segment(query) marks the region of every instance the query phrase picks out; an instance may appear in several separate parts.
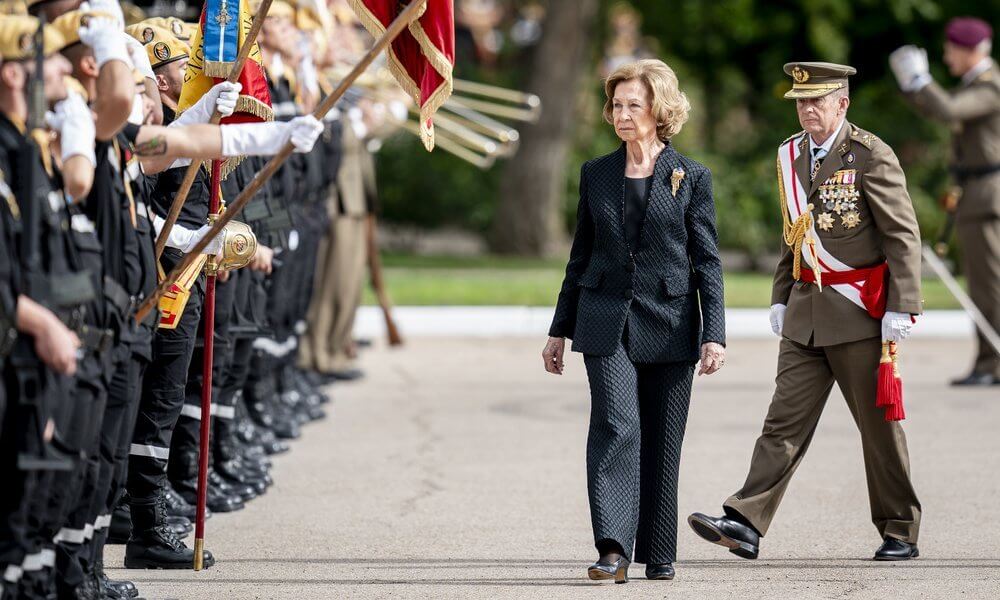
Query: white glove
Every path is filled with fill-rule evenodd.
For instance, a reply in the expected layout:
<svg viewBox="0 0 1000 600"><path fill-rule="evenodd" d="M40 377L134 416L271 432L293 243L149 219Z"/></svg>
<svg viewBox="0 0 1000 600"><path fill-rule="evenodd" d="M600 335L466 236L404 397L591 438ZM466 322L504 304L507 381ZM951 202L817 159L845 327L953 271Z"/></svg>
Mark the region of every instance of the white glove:
<svg viewBox="0 0 1000 600"><path fill-rule="evenodd" d="M231 83L224 81L213 86L194 104L168 125L168 127L177 127L196 124L208 123L214 110L218 109L223 118L233 114L242 88L241 83Z"/></svg>
<svg viewBox="0 0 1000 600"><path fill-rule="evenodd" d="M130 59L125 40L120 26L111 18L100 16L90 18L88 24L80 27L78 31L81 42L91 48L95 56L96 61L99 68L109 61L120 60L131 68L133 64Z"/></svg>
<svg viewBox="0 0 1000 600"><path fill-rule="evenodd" d="M95 146L95 124L90 110L83 98L77 93L70 92L65 99L55 104L54 111L46 113L46 119L50 128L59 132L60 137L61 157L64 163L72 156L80 155L88 159L96 167Z"/></svg>
<svg viewBox="0 0 1000 600"><path fill-rule="evenodd" d="M166 246L181 250L185 253L189 253L194 247L207 233L211 229L210 225L205 225L196 230L192 230L175 223L171 229L166 242ZM221 234L210 242L203 250L203 254L220 255L223 249L223 241ZM164 218L154 214L153 219L154 229L159 236L165 223Z"/></svg>
<svg viewBox="0 0 1000 600"><path fill-rule="evenodd" d="M926 50L912 45L907 45L899 48L890 54L889 61L892 70L901 89L905 92L916 92L931 82L929 71L929 65Z"/></svg>
<svg viewBox="0 0 1000 600"><path fill-rule="evenodd" d="M771 326L773 333L779 337L781 337L783 328L783 323L787 305L778 303L771 306L769 317Z"/></svg>
<svg viewBox="0 0 1000 600"><path fill-rule="evenodd" d="M222 153L224 157L247 155L276 155L289 140L293 144L295 152L302 153L309 152L323 130L322 123L309 114L286 122L273 122L229 125L221 126L222 142Z"/></svg>
<svg viewBox="0 0 1000 600"><path fill-rule="evenodd" d="M913 321L910 314L887 311L882 319L882 340L892 342L900 342L906 339L910 335L913 324Z"/></svg>
<svg viewBox="0 0 1000 600"><path fill-rule="evenodd" d="M137 70L146 78L155 80L156 78L151 66L146 49L138 40L123 32L125 42L129 57L136 70Z"/></svg>
<svg viewBox="0 0 1000 600"><path fill-rule="evenodd" d="M119 30L123 30L125 21L122 9L120 3L116 0L89 0L84 2L80 5L79 10L86 13L91 12L103 13L110 16L115 22Z"/></svg>

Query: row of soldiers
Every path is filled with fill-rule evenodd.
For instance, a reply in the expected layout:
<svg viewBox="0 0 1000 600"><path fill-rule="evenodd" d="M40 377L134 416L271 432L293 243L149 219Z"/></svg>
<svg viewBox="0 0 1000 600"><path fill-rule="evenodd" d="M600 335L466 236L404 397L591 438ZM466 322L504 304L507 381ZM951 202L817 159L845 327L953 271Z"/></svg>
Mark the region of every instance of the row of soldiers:
<svg viewBox="0 0 1000 600"><path fill-rule="evenodd" d="M213 110L227 116L249 104L239 84L220 82L178 115L194 26L174 19L151 19L127 25L120 5L113 0L27 0L22 14L0 18L0 348L4 386L0 387L0 573L4 598L135 598L139 592L131 582L108 580L102 567L105 543L126 543L126 568L191 568L195 556L181 539L191 532L197 494L206 276L196 270L179 279L169 311L136 322L135 309L209 232L210 174L203 164L158 260L154 247L191 160L226 160L220 196L232 201L274 153L290 142L296 152L238 216L256 232L257 248L246 269L220 272L216 294L212 362L212 435L207 503L211 512L237 511L272 484L269 455L287 450L303 424L323 417L327 397L319 388L335 378L352 378L350 329L361 291L366 214L374 208L373 166L363 138L381 124L371 106L340 105L321 122L307 113L332 89L323 73L346 56L318 42L337 36L303 34L298 10L280 0L273 3L259 35L274 121L210 125ZM229 245L223 235L209 242L204 252L225 263ZM211 566L215 558L205 549L204 566Z"/></svg>

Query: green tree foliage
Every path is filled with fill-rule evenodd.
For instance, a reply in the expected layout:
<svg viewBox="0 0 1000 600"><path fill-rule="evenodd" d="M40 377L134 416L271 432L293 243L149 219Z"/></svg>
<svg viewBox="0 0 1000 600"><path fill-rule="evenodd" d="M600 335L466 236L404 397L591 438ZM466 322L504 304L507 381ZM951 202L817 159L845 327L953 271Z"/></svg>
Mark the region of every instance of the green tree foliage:
<svg viewBox="0 0 1000 600"><path fill-rule="evenodd" d="M948 132L945 126L921 120L902 99L888 66L888 53L905 43L927 47L936 79L948 88L956 83L940 62L943 26L952 16L973 15L1000 24L1000 0L634 0L631 4L641 13L650 51L675 69L693 105L691 119L674 141L679 150L708 165L713 171L721 242L726 247L744 249L752 255L776 251L781 220L775 188L775 149L782 140L799 130L793 103L780 97L791 85L781 66L792 60L820 60L850 64L859 70L852 80L852 104L847 118L881 137L895 149L904 167L924 236L933 237L944 218L935 200L947 186ZM381 155L380 173L387 218L432 225L439 221L484 230L496 203L497 180L489 174L471 173L471 167L436 156L421 156L413 142L391 144ZM576 107L545 106L546 110L577 110L579 123L567 188L566 221L570 230L575 219L578 166L585 159L611 151L618 145L612 130L599 118L604 95L596 72L606 31L596 31L594 81ZM507 63L509 83L518 82L516 59ZM603 11L609 11L613 1L603 0Z"/></svg>

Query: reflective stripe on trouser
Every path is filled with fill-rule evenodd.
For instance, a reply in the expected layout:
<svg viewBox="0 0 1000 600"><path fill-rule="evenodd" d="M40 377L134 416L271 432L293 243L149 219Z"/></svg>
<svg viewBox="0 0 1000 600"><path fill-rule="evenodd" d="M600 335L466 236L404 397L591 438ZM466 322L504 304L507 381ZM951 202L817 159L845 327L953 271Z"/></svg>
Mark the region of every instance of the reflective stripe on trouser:
<svg viewBox="0 0 1000 600"><path fill-rule="evenodd" d="M182 455L198 454L200 445L201 403L204 361L204 319L197 329L198 340L189 367L185 395L185 402L171 441L171 453L177 458L168 464L168 474L171 480L187 479L193 476L189 468L198 461L181 460ZM227 367L232 350L232 339L228 331L233 313L236 287L234 280L216 283L215 323L213 355L212 390L213 403L210 409L212 416L232 418L234 412L231 406L219 406L215 403L219 398Z"/></svg>
<svg viewBox="0 0 1000 600"><path fill-rule="evenodd" d="M204 294L204 278L200 276L192 288L190 298L175 330L159 329L154 336L152 358L143 378L140 403L129 453L127 487L130 497L140 499L152 497L166 481L166 462L174 429L184 403L185 387L196 339L196 331L200 318ZM176 254L164 252L164 268L168 271L179 259Z"/></svg>
<svg viewBox="0 0 1000 600"><path fill-rule="evenodd" d="M627 557L632 558L634 543L636 563L673 563L676 557L678 469L690 398L694 367L691 363L633 364L621 342L612 356L584 356L591 392L591 412L587 448L588 487L595 544L601 550L608 539L618 542Z"/></svg>

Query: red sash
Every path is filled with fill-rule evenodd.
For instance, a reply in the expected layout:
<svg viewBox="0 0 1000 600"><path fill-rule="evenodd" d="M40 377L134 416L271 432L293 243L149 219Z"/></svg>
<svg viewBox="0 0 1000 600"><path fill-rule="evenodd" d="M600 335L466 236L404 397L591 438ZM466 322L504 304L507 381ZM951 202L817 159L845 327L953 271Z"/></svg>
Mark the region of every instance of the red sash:
<svg viewBox="0 0 1000 600"><path fill-rule="evenodd" d="M864 282L860 291L860 296L867 312L873 318L880 319L884 316L886 309L886 288L889 271L887 263L884 262L873 267L863 268L846 271L822 272L822 281L823 285L850 284ZM814 284L816 280L814 271L803 265L801 269L801 280Z"/></svg>

